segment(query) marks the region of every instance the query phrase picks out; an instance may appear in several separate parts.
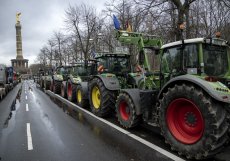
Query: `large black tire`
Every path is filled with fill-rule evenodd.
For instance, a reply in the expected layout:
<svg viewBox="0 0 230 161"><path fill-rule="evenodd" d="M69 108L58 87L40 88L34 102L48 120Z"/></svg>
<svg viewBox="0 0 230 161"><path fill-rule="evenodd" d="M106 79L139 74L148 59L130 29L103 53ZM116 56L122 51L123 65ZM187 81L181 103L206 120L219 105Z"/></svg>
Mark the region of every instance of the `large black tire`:
<svg viewBox="0 0 230 161"><path fill-rule="evenodd" d="M67 98L67 95L65 82L62 82L61 87L61 95L63 98Z"/></svg>
<svg viewBox="0 0 230 161"><path fill-rule="evenodd" d="M54 90L54 81L52 79L51 81L49 90L53 92Z"/></svg>
<svg viewBox="0 0 230 161"><path fill-rule="evenodd" d="M161 129L161 133L164 137L166 143L170 144L172 150L177 151L179 155L183 155L190 159L200 159L209 158L221 151L224 145L229 138L227 133L228 131L227 114L223 104L212 99L209 95L205 93L199 88L192 85L176 85L171 88L165 93L160 101L159 116L159 124ZM189 134L182 130L185 126L188 130L189 128ZM192 109L196 112L187 112ZM194 129L196 129L195 133L190 133L191 131L194 132ZM185 115L181 115L183 112L183 110ZM170 126L175 124L177 126Z"/></svg>
<svg viewBox="0 0 230 161"><path fill-rule="evenodd" d="M55 94L61 94L61 86L62 82L60 81L54 81L53 88L54 88L53 91Z"/></svg>
<svg viewBox="0 0 230 161"><path fill-rule="evenodd" d="M50 88L51 82L49 81L45 81L44 86L45 90L49 90Z"/></svg>
<svg viewBox="0 0 230 161"><path fill-rule="evenodd" d="M77 85L76 90L76 104L79 106L84 108L87 107L87 106L89 103L88 99L85 99L82 87L81 85Z"/></svg>
<svg viewBox="0 0 230 161"><path fill-rule="evenodd" d="M111 91L105 88L104 84L103 83L99 78L95 78L89 82L89 96L90 107L93 113L98 116L101 117L105 117L109 115L112 109L114 109L116 97L116 95L115 91ZM97 107L95 107L92 99L93 93L92 93L95 88L97 88L99 91L99 96L97 96L100 101L99 106Z"/></svg>
<svg viewBox="0 0 230 161"><path fill-rule="evenodd" d="M71 82L71 80L68 80L67 85L67 99L72 102L75 102L76 100L76 85Z"/></svg>
<svg viewBox="0 0 230 161"><path fill-rule="evenodd" d="M41 78L40 82L40 86L43 90L44 86L44 82Z"/></svg>
<svg viewBox="0 0 230 161"><path fill-rule="evenodd" d="M128 129L129 128L135 127L135 126L139 125L141 118L141 117L136 115L135 106L132 99L131 99L129 95L123 92L122 92L118 95L115 107L116 109L116 113L119 123L124 127Z"/></svg>

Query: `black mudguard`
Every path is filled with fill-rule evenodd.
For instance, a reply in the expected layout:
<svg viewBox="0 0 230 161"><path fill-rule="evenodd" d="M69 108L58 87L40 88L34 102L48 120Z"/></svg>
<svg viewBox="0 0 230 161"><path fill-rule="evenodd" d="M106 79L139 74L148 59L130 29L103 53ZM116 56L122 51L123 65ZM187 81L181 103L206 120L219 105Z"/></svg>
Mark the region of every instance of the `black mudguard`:
<svg viewBox="0 0 230 161"><path fill-rule="evenodd" d="M172 79L164 85L162 89L161 90L158 95L158 99L160 99L162 97L163 93L167 91L168 88L174 86L176 84L180 84L185 83L194 84L196 86L200 87L202 89L214 99L222 102L229 103L230 103L230 95L227 93L222 93L215 90L209 83L209 82L195 76L189 75L183 75Z"/></svg>
<svg viewBox="0 0 230 161"><path fill-rule="evenodd" d="M104 77L100 75L95 76L97 77L102 80L102 81L104 84L106 88L106 89L111 90L119 90L120 88L119 80L115 77Z"/></svg>

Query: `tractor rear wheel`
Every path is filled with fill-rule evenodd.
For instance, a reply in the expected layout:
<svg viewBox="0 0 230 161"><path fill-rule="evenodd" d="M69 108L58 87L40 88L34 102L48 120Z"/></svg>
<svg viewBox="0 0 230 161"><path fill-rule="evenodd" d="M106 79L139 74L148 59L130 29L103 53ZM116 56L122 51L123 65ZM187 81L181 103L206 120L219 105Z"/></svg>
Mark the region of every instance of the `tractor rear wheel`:
<svg viewBox="0 0 230 161"><path fill-rule="evenodd" d="M53 80L51 80L50 87L49 89L51 89L49 90L53 92L54 90L53 91L54 85Z"/></svg>
<svg viewBox="0 0 230 161"><path fill-rule="evenodd" d="M115 107L116 109L116 114L119 122L123 127L127 128L131 128L137 126L140 122L140 116L138 116L136 115L135 106L132 100L129 95L123 92L121 92L118 97L116 103Z"/></svg>
<svg viewBox="0 0 230 161"><path fill-rule="evenodd" d="M70 81L72 80L68 80L67 85L67 97L69 101L74 102L75 100L76 95L75 97L76 94L76 85L75 85Z"/></svg>
<svg viewBox="0 0 230 161"><path fill-rule="evenodd" d="M59 81L54 81L53 87L54 89L53 90L55 94L61 94L61 84L63 84Z"/></svg>
<svg viewBox="0 0 230 161"><path fill-rule="evenodd" d="M44 82L41 78L40 82L40 86L43 90L44 86Z"/></svg>
<svg viewBox="0 0 230 161"><path fill-rule="evenodd" d="M95 78L89 83L90 101L90 105L92 112L96 115L100 117L105 117L109 115L111 111L112 108L114 108L116 97L115 92L113 91L111 91L105 88L104 84L99 78Z"/></svg>
<svg viewBox="0 0 230 161"><path fill-rule="evenodd" d="M51 85L50 81L45 81L44 85L46 90L50 89L50 83Z"/></svg>
<svg viewBox="0 0 230 161"><path fill-rule="evenodd" d="M64 81L61 85L61 95L63 98L67 98L66 89L66 85L65 87Z"/></svg>
<svg viewBox="0 0 230 161"><path fill-rule="evenodd" d="M84 99L84 94L82 88L82 86L81 85L77 85L76 90L76 102L78 106L83 107L83 108L87 106L88 102L88 100L86 99Z"/></svg>
<svg viewBox="0 0 230 161"><path fill-rule="evenodd" d="M189 159L193 158L198 159L208 158L214 155L219 152L228 139L228 128L227 115L226 111L223 107L223 104L214 100L200 89L191 85L184 85L176 85L172 88L168 88L168 92L164 93L163 97L160 101L159 116L159 124L161 129L161 133L164 137L166 142L171 145L171 149L178 151L178 155L184 155Z"/></svg>

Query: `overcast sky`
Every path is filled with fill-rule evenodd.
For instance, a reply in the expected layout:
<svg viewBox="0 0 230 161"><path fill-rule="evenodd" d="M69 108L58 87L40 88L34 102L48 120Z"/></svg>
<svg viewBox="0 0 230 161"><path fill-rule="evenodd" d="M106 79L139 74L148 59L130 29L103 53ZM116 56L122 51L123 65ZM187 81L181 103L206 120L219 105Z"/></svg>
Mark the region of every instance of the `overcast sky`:
<svg viewBox="0 0 230 161"><path fill-rule="evenodd" d="M81 4L82 1L96 7L98 12L102 9L106 0L0 0L0 64L3 63L9 65L11 64L10 60L16 58L16 32L15 28L16 18L16 12L22 12L20 19L22 27L22 37L23 55L25 59L29 59L29 64L33 63L39 51L42 47L52 35L54 30L58 31L64 25L63 20L65 15L64 11L68 8L69 4L73 5L77 4Z"/></svg>

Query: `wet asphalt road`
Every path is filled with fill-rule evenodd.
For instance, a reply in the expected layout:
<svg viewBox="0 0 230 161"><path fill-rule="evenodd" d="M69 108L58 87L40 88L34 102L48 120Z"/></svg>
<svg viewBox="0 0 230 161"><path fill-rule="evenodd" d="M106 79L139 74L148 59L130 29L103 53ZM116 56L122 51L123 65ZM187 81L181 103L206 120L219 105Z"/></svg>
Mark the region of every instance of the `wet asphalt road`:
<svg viewBox="0 0 230 161"><path fill-rule="evenodd" d="M49 161L70 161L74 160L85 161L112 161L159 160L166 161L170 160L168 157L164 156L127 136L114 129L111 127L105 126L96 120L91 120L94 118L88 118L82 117L79 113L77 120L69 116L60 108L43 92L27 82L22 85L22 90L20 100L16 100L16 110L12 112L12 116L7 125L1 130L0 153L1 160L9 161L20 160L30 161L34 160ZM0 107L3 108L7 104L2 101ZM28 123L30 126L30 134L28 134ZM17 89L11 92L16 94Z"/></svg>
<svg viewBox="0 0 230 161"><path fill-rule="evenodd" d="M83 112L75 111L70 113L65 111L56 104L42 91L34 86L36 85L30 81L26 81L22 84L20 84L9 93L5 99L0 102L0 160L9 161L83 161L159 161L163 161L178 160L176 159L170 159L171 154L170 149L164 142L163 138L159 134L155 128L148 130L144 126L132 130L127 134L118 130L112 126L109 126L102 121ZM230 160L230 148L225 148L224 151L215 158L208 160L217 161L226 161ZM161 152L161 149L155 150L137 139L133 136L138 136L150 143L170 152L170 154ZM11 112L13 116L9 115L12 107L12 103L16 103L14 108L17 110ZM21 86L21 95L16 99L17 94L20 89ZM113 119L108 119L109 122L116 123ZM172 153L172 157L177 154Z"/></svg>

